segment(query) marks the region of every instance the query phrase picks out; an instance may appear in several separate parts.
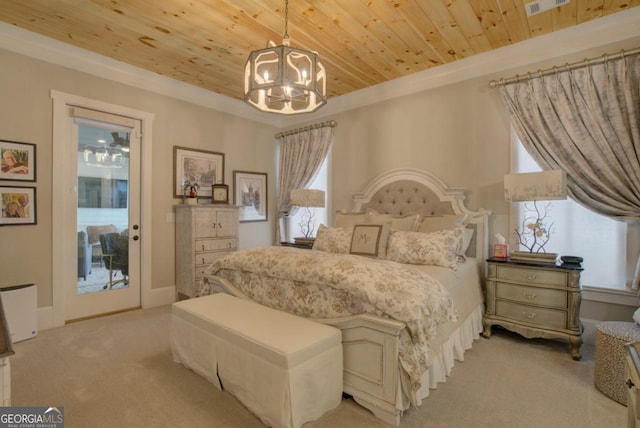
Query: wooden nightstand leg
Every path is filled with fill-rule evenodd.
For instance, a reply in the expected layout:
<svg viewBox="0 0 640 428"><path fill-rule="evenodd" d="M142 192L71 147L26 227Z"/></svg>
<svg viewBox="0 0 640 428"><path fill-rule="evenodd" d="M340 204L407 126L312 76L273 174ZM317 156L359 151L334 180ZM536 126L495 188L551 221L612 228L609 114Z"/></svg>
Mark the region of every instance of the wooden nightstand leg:
<svg viewBox="0 0 640 428"><path fill-rule="evenodd" d="M571 353L573 360L580 360L581 358L580 348L583 342L582 337L580 336L578 337L572 337L569 339L571 344Z"/></svg>
<svg viewBox="0 0 640 428"><path fill-rule="evenodd" d="M491 333L492 324L489 320L485 319L483 319L483 329L482 336L488 339L489 337L490 339L492 331Z"/></svg>

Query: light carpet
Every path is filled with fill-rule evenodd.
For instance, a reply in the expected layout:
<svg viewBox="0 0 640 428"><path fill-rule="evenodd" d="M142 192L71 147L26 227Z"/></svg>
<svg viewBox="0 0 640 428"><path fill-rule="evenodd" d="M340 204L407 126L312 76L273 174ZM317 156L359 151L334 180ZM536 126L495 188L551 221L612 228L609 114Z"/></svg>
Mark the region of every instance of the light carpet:
<svg viewBox="0 0 640 428"><path fill-rule="evenodd" d="M89 320L39 332L35 338L14 344L16 354L12 358L12 405L17 406L64 406L66 428L98 427L264 427L262 423L229 393L219 391L202 377L173 362L169 343L170 305ZM480 338L465 355L465 362L457 362L448 381L432 391L421 407L405 412L400 427L488 427L531 428L578 427L583 428L626 427L627 408L601 394L594 386L594 347L582 346L582 361L572 361L567 342L548 340L528 340L504 330L499 330L489 339ZM358 428L387 426L351 399L345 398L339 407L304 427Z"/></svg>

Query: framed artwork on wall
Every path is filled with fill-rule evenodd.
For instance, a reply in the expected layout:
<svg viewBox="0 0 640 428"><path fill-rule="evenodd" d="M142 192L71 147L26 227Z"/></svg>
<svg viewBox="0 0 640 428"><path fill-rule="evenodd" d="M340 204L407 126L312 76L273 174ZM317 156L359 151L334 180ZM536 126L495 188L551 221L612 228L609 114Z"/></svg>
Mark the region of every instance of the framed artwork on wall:
<svg viewBox="0 0 640 428"><path fill-rule="evenodd" d="M186 189L192 188L197 189L197 198L212 198L212 184L224 184L224 153L174 146L174 198L183 197Z"/></svg>
<svg viewBox="0 0 640 428"><path fill-rule="evenodd" d="M244 222L267 221L268 217L267 173L243 171L233 171L234 183L234 204L240 207L240 222Z"/></svg>
<svg viewBox="0 0 640 428"><path fill-rule="evenodd" d="M31 225L36 224L36 188L26 187L2 186L0 189L0 202L2 207L2 211L0 217L0 226L17 225Z"/></svg>
<svg viewBox="0 0 640 428"><path fill-rule="evenodd" d="M36 180L36 144L0 140L0 161L1 165L0 172L0 180L13 181L30 181L32 182Z"/></svg>

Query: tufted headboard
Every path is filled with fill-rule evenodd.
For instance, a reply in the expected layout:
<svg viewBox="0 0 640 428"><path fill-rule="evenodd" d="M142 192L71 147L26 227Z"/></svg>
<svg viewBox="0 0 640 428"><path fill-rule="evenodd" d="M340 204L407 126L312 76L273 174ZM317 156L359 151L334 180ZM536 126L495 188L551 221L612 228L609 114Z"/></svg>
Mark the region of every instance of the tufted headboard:
<svg viewBox="0 0 640 428"><path fill-rule="evenodd" d="M466 216L467 227L475 229L474 236L469 249L468 255L484 261L489 255L488 234L488 218L490 211L485 210L471 211L464 206L465 194L465 188L449 188L440 179L429 173L418 169L408 168L400 168L384 172L370 181L362 192L353 195L353 212L360 212L370 208L379 213L397 215L420 214L424 216L451 215Z"/></svg>

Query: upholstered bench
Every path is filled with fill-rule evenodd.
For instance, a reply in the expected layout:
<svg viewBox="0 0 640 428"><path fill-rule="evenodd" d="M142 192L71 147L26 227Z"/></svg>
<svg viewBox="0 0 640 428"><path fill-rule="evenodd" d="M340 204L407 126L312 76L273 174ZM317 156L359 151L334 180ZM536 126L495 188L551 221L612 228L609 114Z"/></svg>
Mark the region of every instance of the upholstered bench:
<svg viewBox="0 0 640 428"><path fill-rule="evenodd" d="M340 404L342 396L342 355L341 332L335 328L263 306L254 302L220 293L173 303L171 321L171 344L174 360L206 378L220 390L224 389L232 394L267 425L277 427L300 427L303 423L314 420Z"/></svg>

